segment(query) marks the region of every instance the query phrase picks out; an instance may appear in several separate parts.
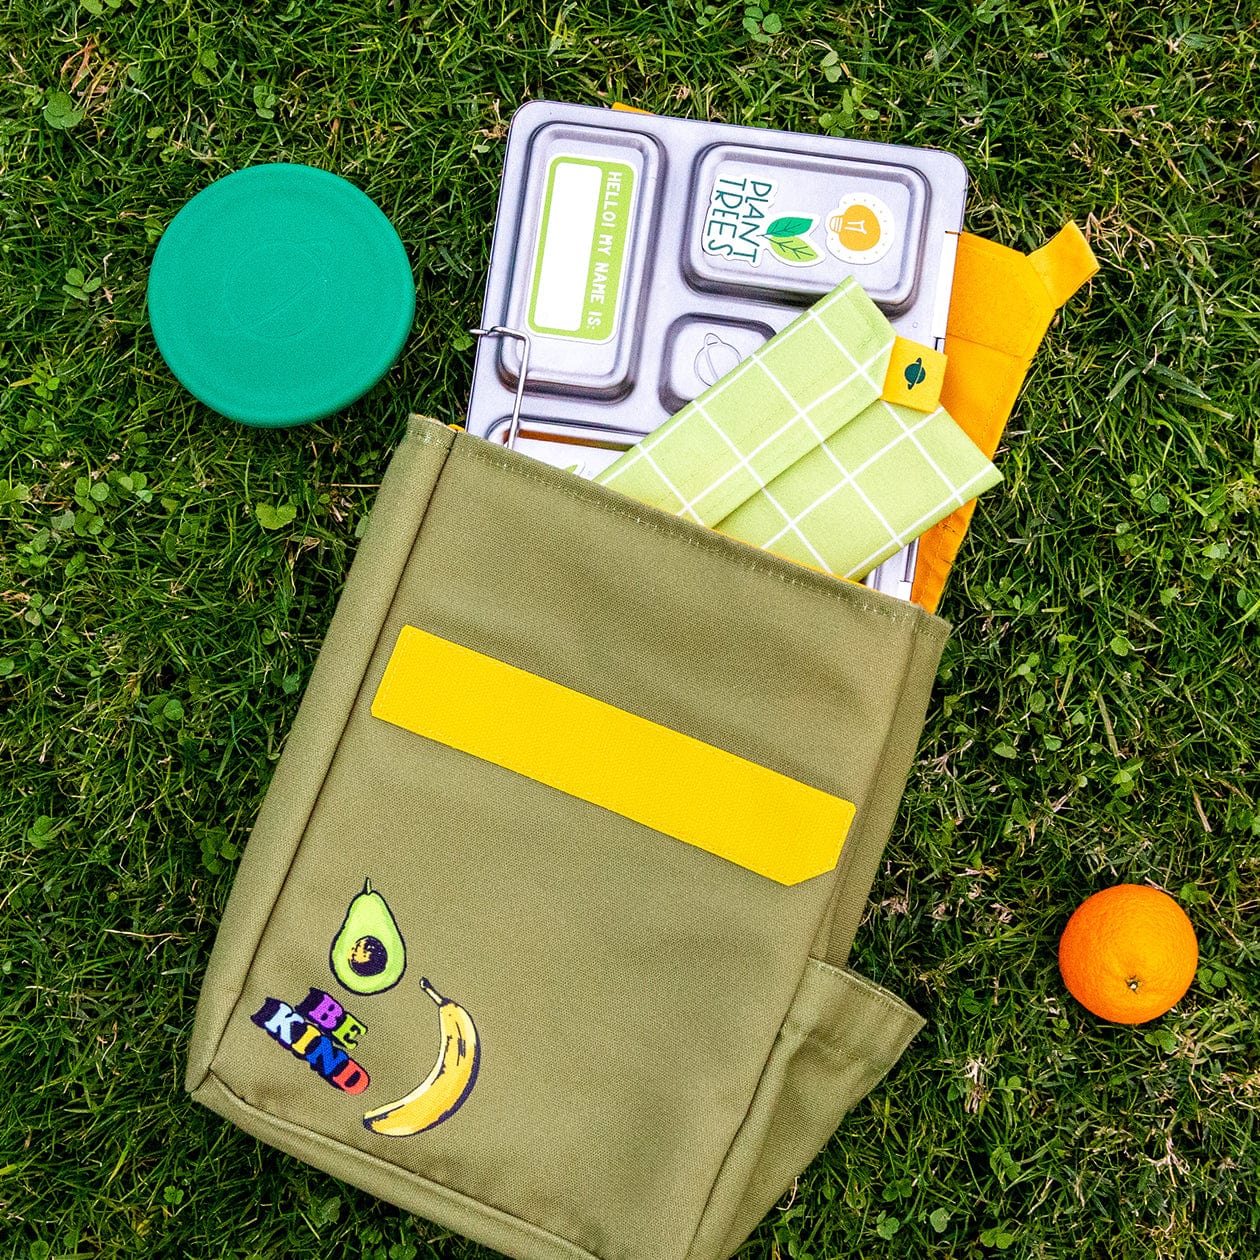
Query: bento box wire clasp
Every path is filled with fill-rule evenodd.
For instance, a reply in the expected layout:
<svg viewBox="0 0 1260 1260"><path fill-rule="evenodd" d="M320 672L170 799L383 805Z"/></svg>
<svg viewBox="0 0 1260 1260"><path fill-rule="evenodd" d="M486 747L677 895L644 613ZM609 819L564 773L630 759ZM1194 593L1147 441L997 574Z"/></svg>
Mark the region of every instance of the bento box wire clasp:
<svg viewBox="0 0 1260 1260"><path fill-rule="evenodd" d="M476 328L470 330L471 335L478 337L507 337L519 340L522 344L522 356L520 370L518 375L506 446L513 450L519 433L523 397L528 373L531 344L531 337L523 331L500 325L496 325L488 329Z"/></svg>

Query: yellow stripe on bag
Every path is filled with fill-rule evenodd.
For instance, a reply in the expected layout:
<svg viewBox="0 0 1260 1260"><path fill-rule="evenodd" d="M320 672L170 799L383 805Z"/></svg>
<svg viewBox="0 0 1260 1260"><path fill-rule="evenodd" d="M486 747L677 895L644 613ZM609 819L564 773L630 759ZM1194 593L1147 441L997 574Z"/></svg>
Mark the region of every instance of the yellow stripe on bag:
<svg viewBox="0 0 1260 1260"><path fill-rule="evenodd" d="M403 626L371 708L376 717L609 810L785 885L797 884L834 868L854 813L854 804L696 739L556 683L411 626Z"/></svg>

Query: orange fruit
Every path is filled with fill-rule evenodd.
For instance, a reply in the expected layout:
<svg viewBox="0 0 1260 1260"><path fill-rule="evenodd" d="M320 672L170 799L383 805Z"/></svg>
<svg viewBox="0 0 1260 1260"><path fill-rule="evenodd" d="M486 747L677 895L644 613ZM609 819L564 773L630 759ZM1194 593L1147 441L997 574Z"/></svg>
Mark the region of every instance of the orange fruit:
<svg viewBox="0 0 1260 1260"><path fill-rule="evenodd" d="M1093 894L1072 914L1059 943L1059 967L1067 989L1080 1003L1097 1016L1118 1023L1139 1024L1163 1015L1186 993L1195 975L1199 958L1195 930L1183 909L1166 893L1145 885L1121 884Z"/></svg>

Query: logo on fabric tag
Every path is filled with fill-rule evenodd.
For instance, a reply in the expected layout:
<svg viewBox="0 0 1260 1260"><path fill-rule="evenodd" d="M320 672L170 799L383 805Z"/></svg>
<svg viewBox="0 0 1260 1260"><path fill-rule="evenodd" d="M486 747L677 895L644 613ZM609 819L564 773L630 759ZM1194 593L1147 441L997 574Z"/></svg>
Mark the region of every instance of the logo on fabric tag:
<svg viewBox="0 0 1260 1260"><path fill-rule="evenodd" d="M894 343L881 395L884 401L895 403L925 413L930 413L938 407L947 359L945 355L926 346L897 336Z"/></svg>

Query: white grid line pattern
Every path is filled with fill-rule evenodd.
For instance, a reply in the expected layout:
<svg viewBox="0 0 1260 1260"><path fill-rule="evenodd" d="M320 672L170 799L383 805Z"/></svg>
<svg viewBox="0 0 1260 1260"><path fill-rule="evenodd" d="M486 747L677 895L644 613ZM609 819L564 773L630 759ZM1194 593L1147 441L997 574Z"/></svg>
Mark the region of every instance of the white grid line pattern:
<svg viewBox="0 0 1260 1260"><path fill-rule="evenodd" d="M940 501L929 511L925 513L908 528L907 537L917 537L946 516L953 509L956 494ZM844 576L853 577L868 572L876 565L895 553L899 548L890 541L850 569ZM970 487L989 478L991 474L991 468L985 468L976 473L957 489L960 494Z"/></svg>
<svg viewBox="0 0 1260 1260"><path fill-rule="evenodd" d="M839 479L830 483L806 505L793 512L784 505L781 496L789 487L779 491L775 482L760 496L783 521L783 527L769 533L764 524L754 529L755 515L746 527L740 515L753 504L744 504L718 526L751 544L775 551L791 535L798 559L809 558L831 572L845 571L847 577L861 576L946 515L958 504L994 483L999 474L939 405L931 414L915 414L913 424L882 400L868 408L867 422L887 432L890 418L898 427L881 446L850 469L831 446L844 444L856 429L839 431L829 442L820 444L827 461L814 450L807 457L815 469L812 475L797 466L783 475L813 479L815 486L826 480L818 466L827 462L839 473ZM912 521L898 520L898 529L875 504L858 479L864 472L911 444L918 453L921 471L912 479L913 497L901 506L914 508L918 517ZM953 430L953 441L941 448L942 459L952 445L959 461L960 486L927 452L918 432L933 424ZM824 514L810 526L807 519L838 494L848 488L861 501L863 518L854 520L855 535L835 535L848 512L842 508L840 516ZM875 551L849 568L853 556L844 554L845 539L867 536L878 528L886 537ZM948 492L923 510L932 482Z"/></svg>
<svg viewBox="0 0 1260 1260"><path fill-rule="evenodd" d="M839 457L825 441L821 448L840 473L857 492L859 497L891 537L898 539L899 547L901 537L881 512L854 478L862 475L867 469L892 452L911 431L902 425L903 432L894 437L865 461L858 465L851 473L840 461ZM843 481L813 502L800 514L802 519L845 485ZM929 412L916 423L912 428L921 428L935 416L940 408L933 412Z"/></svg>
<svg viewBox="0 0 1260 1260"><path fill-rule="evenodd" d="M865 369L892 350L886 345L860 365L850 356L856 370L821 395L803 411L780 380L764 363L760 364L762 371L797 411L787 422L765 438L745 456L740 453L730 438L698 400L692 404L728 444L741 462L738 466L731 467L695 495L685 506L691 508L723 485L742 467L746 467L761 488L769 482L754 470L749 462L787 433L798 420L802 421L820 443L825 441L826 435L813 424L809 412L855 381L859 375L870 381Z"/></svg>
<svg viewBox="0 0 1260 1260"><path fill-rule="evenodd" d="M940 467L937 462L917 438L917 431L922 425L907 426L898 410L885 400L881 400L881 404L888 413L898 424L914 444L919 453L930 466L943 483L954 491L955 506L961 507L965 501L960 496L961 490L953 486L951 479Z"/></svg>
<svg viewBox="0 0 1260 1260"><path fill-rule="evenodd" d="M841 480L830 487L802 510L789 524L797 525L806 517L847 485L851 485L867 507L890 536L904 546L904 540L875 505L855 479L864 471L884 458L911 435L912 431L922 427L937 416L944 413L939 409L924 416L913 427L902 426L903 432L896 435L855 469L849 470L826 442L820 446L841 474ZM764 546L769 546L783 536L785 529L768 541ZM951 484L948 479L944 479L947 485Z"/></svg>
<svg viewBox="0 0 1260 1260"><path fill-rule="evenodd" d="M812 411L861 376L875 391L877 397L882 391L882 386L875 385L866 370L881 358L891 355L892 344L884 345L872 356L860 363L851 355L847 356L855 369L846 377L826 390L807 405L803 407L771 369L763 363L762 369L791 405L797 408L798 414L803 416Z"/></svg>
<svg viewBox="0 0 1260 1260"><path fill-rule="evenodd" d="M787 432L797 421L798 417L794 416L765 439L746 456L741 457L741 464L729 468L715 480L705 485L689 502L689 506L694 505L726 483L740 468ZM765 486L768 482L749 467L750 472L761 486ZM712 418L705 416L721 432L720 428Z"/></svg>
<svg viewBox="0 0 1260 1260"><path fill-rule="evenodd" d="M636 464L689 419L692 408L701 410L701 399L709 403L758 366L780 390L816 435L820 436L804 414L852 383L860 376L878 394L883 385L872 380L868 370L881 358L890 354L895 334L889 336L872 356L860 363L819 317L833 306L850 298L869 304L869 299L851 276L773 338L753 352L738 366L627 453L626 459L596 478L609 485ZM774 357L794 334L804 328L816 326L823 329L854 369L846 378L826 391L803 409L764 361L767 351ZM744 465L791 426L791 420L747 455L742 456L710 414L701 413L728 443ZM680 501L692 507L739 469L734 468L689 500L680 495ZM765 487L766 480L749 467L757 485ZM659 465L649 460L650 467L659 472Z"/></svg>
<svg viewBox="0 0 1260 1260"><path fill-rule="evenodd" d="M807 317L811 317L831 340L848 355L849 353L824 321L818 319L816 311L812 308L806 312ZM867 382L878 392L882 392L883 382L876 382L866 375Z"/></svg>
<svg viewBox="0 0 1260 1260"><path fill-rule="evenodd" d="M701 523L698 516L691 512L685 498L672 483L652 458L649 452L644 451L643 456L666 487L677 499L681 505L676 514L680 515L686 513L699 523Z"/></svg>
<svg viewBox="0 0 1260 1260"><path fill-rule="evenodd" d="M742 455L726 433L712 418L702 406L697 406L697 410L710 424L737 457L739 464L732 469L715 483L702 492L701 497L710 492L741 468L745 469L757 485L760 492L781 511L783 510L767 489L768 483L750 464L748 458ZM697 500L693 500L684 507L695 519L699 519L691 509ZM800 535L801 542L813 553L813 547L804 536ZM796 420L794 419L779 432L785 431ZM811 431L816 432L810 424Z"/></svg>
<svg viewBox="0 0 1260 1260"><path fill-rule="evenodd" d="M769 503L788 520L791 531L825 571L830 571L830 567L825 559L817 550L811 541L800 529L798 525L790 520L790 515L782 505L770 492L768 488L762 492ZM770 544L765 544L767 549ZM781 537L781 533L775 537Z"/></svg>
<svg viewBox="0 0 1260 1260"><path fill-rule="evenodd" d="M694 404L696 412L704 418L730 449L738 461L738 467L745 468L761 489L766 485L766 481L754 470L749 462L749 458L743 455L729 435L717 422L700 402L696 400Z"/></svg>

